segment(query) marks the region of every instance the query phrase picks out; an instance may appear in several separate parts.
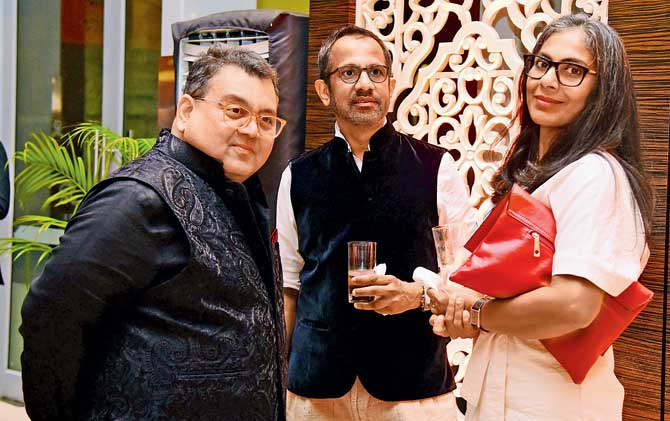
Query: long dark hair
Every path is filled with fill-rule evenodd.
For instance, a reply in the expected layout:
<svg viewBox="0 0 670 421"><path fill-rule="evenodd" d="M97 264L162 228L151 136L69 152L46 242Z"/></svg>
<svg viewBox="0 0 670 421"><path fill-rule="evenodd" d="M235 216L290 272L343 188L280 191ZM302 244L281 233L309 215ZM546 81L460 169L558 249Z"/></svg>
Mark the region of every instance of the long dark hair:
<svg viewBox="0 0 670 421"><path fill-rule="evenodd" d="M650 238L653 203L652 192L641 163L640 138L636 99L628 59L622 41L614 30L606 24L590 19L585 14L562 16L548 25L537 40L533 54L537 54L547 39L555 33L572 28L580 28L584 31L587 47L596 61L597 80L584 109L576 119L562 129L539 162L533 162L539 147L539 126L531 119L526 100L527 76L522 72L519 87L519 96L522 100L516 117L520 125L520 132L509 151L504 164L493 180L493 202L497 203L515 182L521 185L531 192L567 165L592 152L606 152L612 155L623 167L642 217L646 236Z"/></svg>

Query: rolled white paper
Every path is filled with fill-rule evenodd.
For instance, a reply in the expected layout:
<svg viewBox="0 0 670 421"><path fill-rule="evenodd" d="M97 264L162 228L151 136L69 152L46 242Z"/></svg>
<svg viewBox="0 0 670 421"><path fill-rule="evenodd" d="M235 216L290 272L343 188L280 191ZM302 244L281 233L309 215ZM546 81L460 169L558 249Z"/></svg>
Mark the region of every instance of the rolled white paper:
<svg viewBox="0 0 670 421"><path fill-rule="evenodd" d="M441 283L442 279L440 275L430 270L420 266L414 270L412 277L413 281L421 282L428 288L438 289L438 287Z"/></svg>

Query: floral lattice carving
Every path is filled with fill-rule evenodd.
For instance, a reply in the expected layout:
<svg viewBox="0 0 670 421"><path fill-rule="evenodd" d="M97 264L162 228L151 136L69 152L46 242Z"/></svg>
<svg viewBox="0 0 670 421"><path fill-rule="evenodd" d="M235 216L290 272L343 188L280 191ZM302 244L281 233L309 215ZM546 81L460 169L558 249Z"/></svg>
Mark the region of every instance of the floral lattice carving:
<svg viewBox="0 0 670 421"><path fill-rule="evenodd" d="M532 49L543 26L560 15L581 11L588 13L595 19L607 20L608 0L476 0L464 0L459 4L444 0L423 1L419 0L357 0L356 22L380 36L393 54L393 73L396 80L396 90L392 99L392 106L396 113L396 128L417 138L422 138L453 151L457 158L457 167L471 189L471 203L478 207L492 192L490 182L502 159L512 137L517 133L513 128L501 138L511 124L518 103L517 83L522 61L517 43L527 51ZM451 40L437 41L450 31L455 32ZM507 22L507 28L497 32Z"/></svg>

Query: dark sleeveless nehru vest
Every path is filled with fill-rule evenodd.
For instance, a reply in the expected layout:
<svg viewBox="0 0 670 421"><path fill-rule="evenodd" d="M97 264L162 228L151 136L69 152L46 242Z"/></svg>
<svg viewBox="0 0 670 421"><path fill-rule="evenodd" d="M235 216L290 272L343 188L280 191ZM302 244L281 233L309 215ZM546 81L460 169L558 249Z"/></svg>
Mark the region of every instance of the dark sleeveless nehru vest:
<svg viewBox="0 0 670 421"><path fill-rule="evenodd" d="M388 124L371 138L370 151L365 153L362 172L358 171L343 139L337 138L292 162L291 198L297 226L300 253L306 262L300 276L301 284L289 363L289 390L301 396L315 398L339 397L349 391L357 375L368 392L379 399L389 401L422 399L449 392L455 387L446 356L446 340L433 334L428 321L430 313L415 309L398 315L384 316L371 311L356 310L347 301L347 241L368 240L377 242L377 263L387 263L387 273L410 282L414 267L422 266L436 271L436 259L431 230L438 222L436 198L437 176L444 149L411 138L397 132Z"/></svg>

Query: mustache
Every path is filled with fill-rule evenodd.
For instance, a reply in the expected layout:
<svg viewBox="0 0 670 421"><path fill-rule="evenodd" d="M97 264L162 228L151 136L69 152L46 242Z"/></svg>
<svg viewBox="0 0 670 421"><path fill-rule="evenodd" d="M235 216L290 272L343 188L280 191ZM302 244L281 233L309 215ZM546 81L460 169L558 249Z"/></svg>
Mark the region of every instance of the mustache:
<svg viewBox="0 0 670 421"><path fill-rule="evenodd" d="M381 101L380 96L376 95L371 91L367 90L357 90L350 98L352 102L362 99L373 102L380 103Z"/></svg>

